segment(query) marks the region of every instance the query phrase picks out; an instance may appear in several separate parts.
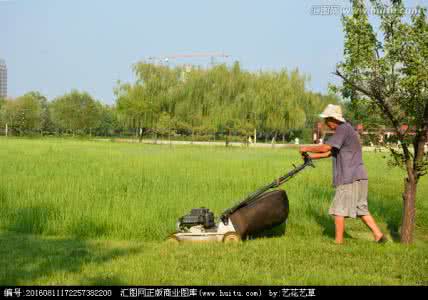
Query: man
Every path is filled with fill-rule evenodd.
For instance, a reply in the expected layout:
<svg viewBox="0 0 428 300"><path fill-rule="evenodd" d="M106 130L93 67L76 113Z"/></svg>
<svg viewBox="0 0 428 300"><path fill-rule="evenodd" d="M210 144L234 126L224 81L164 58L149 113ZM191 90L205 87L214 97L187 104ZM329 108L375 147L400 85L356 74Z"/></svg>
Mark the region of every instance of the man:
<svg viewBox="0 0 428 300"><path fill-rule="evenodd" d="M333 201L329 210L329 214L333 216L335 220L335 241L338 245L343 243L343 239L345 227L345 218L354 218L359 217L371 230L374 236L376 242L383 243L388 241L378 227L374 219L369 213L367 203L368 181L367 173L362 160L362 149L357 132L353 128L350 124L346 122L342 115L341 107L337 105L329 104L320 116L324 119L325 123L335 133L323 144L312 146L304 146L300 147L300 152L310 152L311 159L320 159L333 156L333 184L335 187L335 195Z"/></svg>

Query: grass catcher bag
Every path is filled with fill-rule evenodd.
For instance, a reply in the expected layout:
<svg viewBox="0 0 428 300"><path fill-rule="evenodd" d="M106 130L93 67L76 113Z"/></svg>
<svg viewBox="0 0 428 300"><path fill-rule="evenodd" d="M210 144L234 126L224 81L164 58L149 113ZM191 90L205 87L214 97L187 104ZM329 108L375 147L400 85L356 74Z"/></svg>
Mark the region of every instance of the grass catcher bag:
<svg viewBox="0 0 428 300"><path fill-rule="evenodd" d="M243 237L268 229L281 224L286 221L289 211L289 205L287 196L285 190L273 190L275 191L268 192L261 195L253 202L239 209L230 215L230 218L237 232Z"/></svg>

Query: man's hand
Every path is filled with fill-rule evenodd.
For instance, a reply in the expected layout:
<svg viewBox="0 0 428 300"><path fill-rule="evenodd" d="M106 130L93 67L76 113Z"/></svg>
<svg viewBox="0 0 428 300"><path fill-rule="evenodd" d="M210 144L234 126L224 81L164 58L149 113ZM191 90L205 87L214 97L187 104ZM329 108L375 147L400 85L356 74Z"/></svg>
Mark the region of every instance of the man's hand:
<svg viewBox="0 0 428 300"><path fill-rule="evenodd" d="M299 151L301 155L303 160L305 160L306 157L310 157L309 153L305 150L307 150L306 148L308 147L302 146L299 149Z"/></svg>

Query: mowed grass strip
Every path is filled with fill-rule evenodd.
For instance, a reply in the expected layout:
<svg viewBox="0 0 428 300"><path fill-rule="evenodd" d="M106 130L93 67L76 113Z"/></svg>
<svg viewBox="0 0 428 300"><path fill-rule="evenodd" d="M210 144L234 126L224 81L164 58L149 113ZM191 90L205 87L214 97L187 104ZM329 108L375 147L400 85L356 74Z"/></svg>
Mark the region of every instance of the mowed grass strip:
<svg viewBox="0 0 428 300"><path fill-rule="evenodd" d="M108 240L84 240L68 238L0 232L0 262L3 266L0 270L0 285L7 285L426 285L428 263L426 249L420 244L407 247L393 243L382 246L363 240L349 240L346 245L338 247L325 238L319 236L309 239L291 235L282 237L262 238L237 244L191 244L173 245L163 242L114 241Z"/></svg>
<svg viewBox="0 0 428 300"><path fill-rule="evenodd" d="M289 197L290 213L286 228L271 231L276 237L252 239L241 244L232 246L218 244L169 246L162 242L175 228L176 219L194 208L204 206L213 210L217 216L259 187L286 173L301 160L296 150L154 145L148 145L54 139L39 140L0 138L0 207L2 214L0 219L2 262L4 274L0 272L0 283L11 284L264 284L427 284L428 217L427 212L428 180L423 177L418 187L416 236L414 246L407 247L392 242L382 247L374 244L368 231L359 220L347 221L346 245L342 247L333 246L334 226L327 212L334 191L331 186L331 161L318 161L315 169L307 169L283 186ZM381 227L392 240L396 239L401 217L403 170L388 168L382 153L363 153L369 174L369 207Z"/></svg>

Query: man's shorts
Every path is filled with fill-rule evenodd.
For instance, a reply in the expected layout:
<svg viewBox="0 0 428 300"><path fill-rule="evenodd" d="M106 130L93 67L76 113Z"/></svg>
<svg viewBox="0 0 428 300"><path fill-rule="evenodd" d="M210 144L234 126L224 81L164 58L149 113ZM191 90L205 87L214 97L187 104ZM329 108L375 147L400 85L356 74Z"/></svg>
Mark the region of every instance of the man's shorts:
<svg viewBox="0 0 428 300"><path fill-rule="evenodd" d="M337 186L334 198L329 210L329 215L348 217L355 218L359 216L369 215L367 199L368 189L368 180L359 180L350 184L346 184Z"/></svg>

